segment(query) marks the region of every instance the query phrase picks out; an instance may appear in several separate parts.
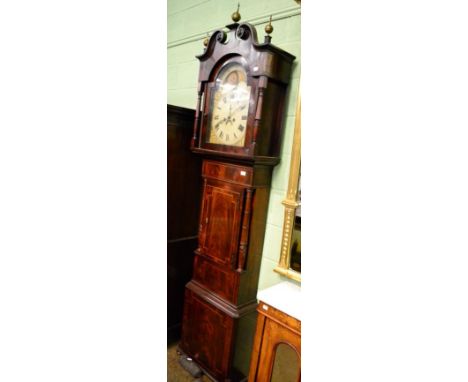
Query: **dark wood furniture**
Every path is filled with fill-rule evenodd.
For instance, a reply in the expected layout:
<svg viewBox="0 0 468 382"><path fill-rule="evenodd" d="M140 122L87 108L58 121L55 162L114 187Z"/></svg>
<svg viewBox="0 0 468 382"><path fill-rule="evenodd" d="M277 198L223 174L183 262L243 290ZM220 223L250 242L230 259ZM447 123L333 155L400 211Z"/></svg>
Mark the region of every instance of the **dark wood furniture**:
<svg viewBox="0 0 468 382"><path fill-rule="evenodd" d="M301 354L301 322L272 306L260 301L257 309L259 313L257 321L257 325L248 382L267 382L277 380L283 382L298 382L301 378L300 368ZM278 348L282 344L288 346L292 351L293 358L281 360L277 353ZM281 374L281 378L277 377Z"/></svg>
<svg viewBox="0 0 468 382"><path fill-rule="evenodd" d="M246 381L255 328L256 298L273 166L279 162L285 99L294 56L272 45L268 35L263 43L258 43L256 29L248 23L227 25L228 32L220 30L213 33L203 54L197 57L200 61L198 96L191 147L193 151L203 157L202 173L203 189L198 246L195 252L193 279L186 286L182 336L179 349L193 359L212 379L219 381Z"/></svg>
<svg viewBox="0 0 468 382"><path fill-rule="evenodd" d="M167 240L167 313L168 343L180 338L183 309L184 290L186 283L191 279L193 267L193 252L197 246L198 224L198 219L200 207L201 187L200 171L201 167L201 160L190 151L190 146L195 110L169 105L167 109Z"/></svg>

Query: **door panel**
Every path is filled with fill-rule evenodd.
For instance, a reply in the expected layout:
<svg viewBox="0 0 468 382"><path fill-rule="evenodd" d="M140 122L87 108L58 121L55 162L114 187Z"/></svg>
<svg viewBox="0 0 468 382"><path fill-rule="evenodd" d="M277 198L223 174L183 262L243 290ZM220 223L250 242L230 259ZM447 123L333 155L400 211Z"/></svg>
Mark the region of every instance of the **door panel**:
<svg viewBox="0 0 468 382"><path fill-rule="evenodd" d="M207 182L205 189L203 206L204 204L203 213L201 219L202 231L200 237L200 247L203 254L209 257L216 262L221 264L235 266L237 258L237 252L239 244L240 225L244 190L240 187L223 187Z"/></svg>

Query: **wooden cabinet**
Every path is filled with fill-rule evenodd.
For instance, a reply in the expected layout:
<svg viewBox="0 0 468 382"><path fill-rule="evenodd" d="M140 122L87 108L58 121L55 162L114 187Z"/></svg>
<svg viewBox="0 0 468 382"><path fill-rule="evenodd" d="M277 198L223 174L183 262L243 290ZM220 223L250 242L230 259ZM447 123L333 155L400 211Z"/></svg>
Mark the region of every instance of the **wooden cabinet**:
<svg viewBox="0 0 468 382"><path fill-rule="evenodd" d="M249 375L249 382L296 382L300 381L301 343L301 322L272 306L260 301L258 308L259 312Z"/></svg>
<svg viewBox="0 0 468 382"><path fill-rule="evenodd" d="M191 152L189 148L195 112L194 110L168 105L167 110L167 241L167 315L168 341L178 339L180 334L183 310L184 291L186 283L191 279L193 268L193 252L197 247L198 221L202 184L199 174L201 167L201 159Z"/></svg>

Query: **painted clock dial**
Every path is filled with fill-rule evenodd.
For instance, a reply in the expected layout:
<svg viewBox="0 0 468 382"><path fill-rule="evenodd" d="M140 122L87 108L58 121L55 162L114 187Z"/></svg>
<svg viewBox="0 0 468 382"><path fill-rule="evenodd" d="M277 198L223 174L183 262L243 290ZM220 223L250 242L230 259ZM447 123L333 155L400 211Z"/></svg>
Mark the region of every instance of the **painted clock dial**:
<svg viewBox="0 0 468 382"><path fill-rule="evenodd" d="M251 87L247 85L247 75L241 64L233 63L222 69L216 79L211 100L211 114L209 121L207 139L208 143L240 147L244 147L246 133Z"/></svg>

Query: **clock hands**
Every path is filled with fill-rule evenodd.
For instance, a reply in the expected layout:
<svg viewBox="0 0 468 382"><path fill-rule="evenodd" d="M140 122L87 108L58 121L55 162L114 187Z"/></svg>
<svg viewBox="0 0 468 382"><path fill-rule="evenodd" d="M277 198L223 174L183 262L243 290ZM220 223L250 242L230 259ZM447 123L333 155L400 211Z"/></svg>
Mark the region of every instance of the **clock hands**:
<svg viewBox="0 0 468 382"><path fill-rule="evenodd" d="M222 120L218 122L215 126L216 129L219 128L219 125L227 121L227 118L223 118Z"/></svg>
<svg viewBox="0 0 468 382"><path fill-rule="evenodd" d="M224 119L217 124L226 122L224 123L229 123L234 124L232 123L236 120L233 118L232 117L233 113L232 112L232 106L233 105L229 104L229 112L227 117L223 118Z"/></svg>
<svg viewBox="0 0 468 382"><path fill-rule="evenodd" d="M238 107L234 110L234 113L238 113L236 112L243 110L247 105L248 104L244 104Z"/></svg>

